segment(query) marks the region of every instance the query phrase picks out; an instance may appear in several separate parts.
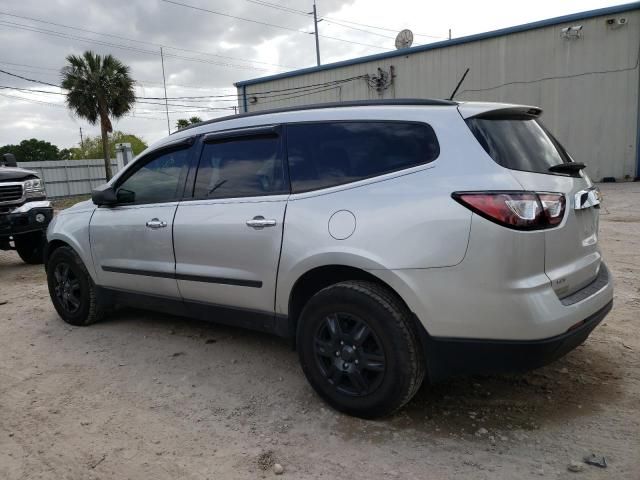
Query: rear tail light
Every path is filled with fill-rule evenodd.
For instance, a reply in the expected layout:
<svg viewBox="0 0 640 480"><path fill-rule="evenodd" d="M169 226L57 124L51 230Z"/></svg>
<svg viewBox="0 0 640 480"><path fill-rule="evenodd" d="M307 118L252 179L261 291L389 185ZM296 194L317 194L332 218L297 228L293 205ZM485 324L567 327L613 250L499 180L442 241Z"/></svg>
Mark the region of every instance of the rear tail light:
<svg viewBox="0 0 640 480"><path fill-rule="evenodd" d="M455 200L479 215L502 226L519 230L537 230L554 227L560 224L564 215L566 201L563 194L551 193L523 192L456 192L451 195Z"/></svg>

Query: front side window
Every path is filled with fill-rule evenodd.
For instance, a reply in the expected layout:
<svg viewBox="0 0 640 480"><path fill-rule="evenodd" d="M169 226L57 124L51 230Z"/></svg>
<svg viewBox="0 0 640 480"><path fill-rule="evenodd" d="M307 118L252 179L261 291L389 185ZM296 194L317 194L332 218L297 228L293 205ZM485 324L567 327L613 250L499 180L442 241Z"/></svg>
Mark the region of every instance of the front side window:
<svg viewBox="0 0 640 480"><path fill-rule="evenodd" d="M293 192L303 192L351 182L428 163L436 159L439 154L439 145L433 129L425 123L348 121L344 122L314 123L289 125L287 129L287 143L289 170Z"/></svg>
<svg viewBox="0 0 640 480"><path fill-rule="evenodd" d="M123 199L122 203L132 203L141 204L167 202L178 200L182 195L182 190L184 186L184 178L188 165L189 149L181 149L162 153L145 164L122 182L118 187L118 198Z"/></svg>
<svg viewBox="0 0 640 480"><path fill-rule="evenodd" d="M266 134L247 137L238 137L218 140L212 143L208 143L204 146L197 174L195 194L196 198L221 198L258 196L288 193L283 170L280 137L276 134Z"/></svg>

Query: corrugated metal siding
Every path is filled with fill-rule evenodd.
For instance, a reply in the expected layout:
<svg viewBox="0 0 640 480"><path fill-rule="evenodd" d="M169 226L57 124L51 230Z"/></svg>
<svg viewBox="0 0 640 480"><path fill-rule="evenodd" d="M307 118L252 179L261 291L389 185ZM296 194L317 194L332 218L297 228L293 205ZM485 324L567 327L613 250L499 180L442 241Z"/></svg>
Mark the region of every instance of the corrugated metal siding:
<svg viewBox="0 0 640 480"><path fill-rule="evenodd" d="M537 105L544 109L543 120L576 159L588 164L588 173L595 179L612 176L620 179L636 177L638 122L638 93L640 82L638 63L640 44L640 10L614 15L627 17L628 24L616 29L607 26L603 16L561 25L556 25L403 56L356 64L246 86L248 97L254 96L251 92L266 92L329 82L366 74L375 75L378 67L388 71L394 65L396 76L393 85L380 95L369 87L363 78L334 87L308 92L283 92L268 94L256 94L259 102L247 105L250 111L326 102L381 98L448 98L467 66L471 70L455 99L462 100L498 101ZM583 24L582 37L574 40L562 39L560 33L561 27Z"/></svg>

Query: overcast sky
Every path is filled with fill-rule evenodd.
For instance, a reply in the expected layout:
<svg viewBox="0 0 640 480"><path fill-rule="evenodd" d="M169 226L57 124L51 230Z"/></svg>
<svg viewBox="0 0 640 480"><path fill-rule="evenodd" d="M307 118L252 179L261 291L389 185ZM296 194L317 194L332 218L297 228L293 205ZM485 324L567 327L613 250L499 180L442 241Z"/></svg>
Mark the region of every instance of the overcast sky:
<svg viewBox="0 0 640 480"><path fill-rule="evenodd" d="M60 83L59 71L69 54L79 54L88 49L103 54L111 53L132 68L132 76L138 82L137 95L148 97L163 97L159 47L163 44L169 97L236 94L232 82L315 65L315 48L313 36L302 32L313 32L311 18L303 13L312 10L312 0L174 0L179 3L253 20L257 23L194 9L161 0L3 0L0 4L0 69L22 76L54 84ZM319 16L328 18L319 25L322 62L328 63L394 49L395 32L407 27L416 33L414 45L437 41L447 37L449 28L457 37L566 14L623 3L603 0L539 0L535 2L488 0L453 0L446 2L430 2L422 0L317 0ZM99 135L99 127L73 116L65 109L63 95L29 92L0 88L0 146L33 137L47 140L63 148L78 145L80 126L85 135ZM168 134L163 105L138 103L133 114L114 123L114 128L140 136L150 143ZM232 113L227 109L237 104L235 99L228 97L206 102L171 101L170 114L172 132L177 119L197 115L204 119ZM0 73L0 86L61 92L58 88L40 85ZM358 24L391 29L384 30Z"/></svg>

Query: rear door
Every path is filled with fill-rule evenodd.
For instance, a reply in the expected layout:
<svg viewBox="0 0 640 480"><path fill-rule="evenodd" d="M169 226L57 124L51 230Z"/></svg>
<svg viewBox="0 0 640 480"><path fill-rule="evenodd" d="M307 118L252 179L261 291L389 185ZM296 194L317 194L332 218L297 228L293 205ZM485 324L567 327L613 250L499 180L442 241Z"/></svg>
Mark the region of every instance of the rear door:
<svg viewBox="0 0 640 480"><path fill-rule="evenodd" d="M487 153L499 164L508 169L526 191L564 193L566 202L564 218L559 226L545 231L545 272L552 282L553 287L560 298L571 294L593 281L599 272L601 257L598 247L599 193L583 169L571 171L566 165L574 161L559 143L538 120L539 110L527 108L486 112L471 118L467 118L467 123ZM549 169L558 165L567 170L554 172Z"/></svg>
<svg viewBox="0 0 640 480"><path fill-rule="evenodd" d="M263 127L205 136L195 182L194 199L181 202L177 210L174 225L174 241L178 287L184 299L192 302L238 308L274 314L274 301L277 273L289 187L283 163L283 145L279 127Z"/></svg>

